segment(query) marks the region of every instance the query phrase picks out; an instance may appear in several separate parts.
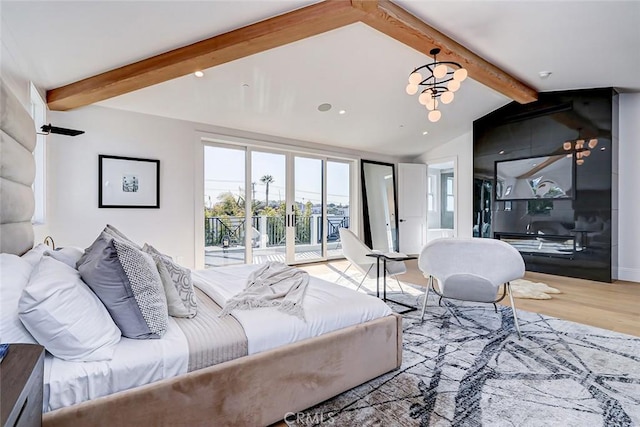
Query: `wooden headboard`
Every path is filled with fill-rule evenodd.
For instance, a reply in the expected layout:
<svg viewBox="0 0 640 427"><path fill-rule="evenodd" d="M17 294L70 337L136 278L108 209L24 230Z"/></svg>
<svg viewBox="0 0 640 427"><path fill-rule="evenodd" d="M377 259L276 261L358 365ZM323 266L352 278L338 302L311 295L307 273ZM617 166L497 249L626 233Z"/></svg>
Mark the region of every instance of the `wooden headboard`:
<svg viewBox="0 0 640 427"><path fill-rule="evenodd" d="M32 153L36 144L36 135L35 126L30 114L0 78L0 252L20 255L32 248L34 240L34 234L31 221L35 205L32 187L35 175L35 161Z"/></svg>

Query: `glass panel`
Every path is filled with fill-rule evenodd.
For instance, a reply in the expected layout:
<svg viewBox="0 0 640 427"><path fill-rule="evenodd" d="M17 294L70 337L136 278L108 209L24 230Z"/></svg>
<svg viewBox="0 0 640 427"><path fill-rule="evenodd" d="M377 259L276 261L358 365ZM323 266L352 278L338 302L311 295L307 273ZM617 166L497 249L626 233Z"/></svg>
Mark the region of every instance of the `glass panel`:
<svg viewBox="0 0 640 427"><path fill-rule="evenodd" d="M328 161L327 164L327 257L343 256L342 247L340 243L339 228L349 228L350 211L349 207L350 203L350 164L342 162Z"/></svg>
<svg viewBox="0 0 640 427"><path fill-rule="evenodd" d="M205 268L241 263L245 263L245 247L244 243L245 223L245 151L241 149L235 149L212 146L204 146L205 171Z"/></svg>
<svg viewBox="0 0 640 427"><path fill-rule="evenodd" d="M453 212L454 210L454 205L453 184L453 177L447 177L446 193L447 191L446 208L447 212Z"/></svg>
<svg viewBox="0 0 640 427"><path fill-rule="evenodd" d="M434 180L435 182L435 177L431 175L428 176L428 181L427 185L428 189L428 211L432 211L431 212L435 211L435 187Z"/></svg>
<svg viewBox="0 0 640 427"><path fill-rule="evenodd" d="M323 160L295 156L294 169L294 212L296 220L295 243L295 261L303 261L319 259L323 258L322 249L322 236L323 228L322 205Z"/></svg>
<svg viewBox="0 0 640 427"><path fill-rule="evenodd" d="M272 261L286 262L286 254L285 201L286 197L286 158L284 154L278 154L254 151L251 154L252 210L253 235L252 239L253 251L253 263L257 264Z"/></svg>

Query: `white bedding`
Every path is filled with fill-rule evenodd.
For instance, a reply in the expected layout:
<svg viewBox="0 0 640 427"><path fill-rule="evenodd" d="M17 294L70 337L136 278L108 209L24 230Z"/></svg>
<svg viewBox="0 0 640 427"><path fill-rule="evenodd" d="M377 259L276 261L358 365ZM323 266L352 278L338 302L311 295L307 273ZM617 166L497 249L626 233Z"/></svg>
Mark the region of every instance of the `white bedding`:
<svg viewBox="0 0 640 427"><path fill-rule="evenodd" d="M44 410L49 411L185 373L188 369L188 343L180 327L170 317L168 331L161 339L137 340L122 338L115 351L113 359L107 362L69 362L47 355L45 359L44 386ZM253 310L233 310L232 315L242 324L248 339L248 353L253 354L391 314L389 307L381 300L311 276L303 304L306 322L272 308L261 308ZM194 283L221 306L230 298L244 289L248 275L259 265L240 265L193 272Z"/></svg>
<svg viewBox="0 0 640 427"><path fill-rule="evenodd" d="M188 343L182 331L173 319L169 317L169 327L162 339L136 340L123 337L117 345L112 360L96 362L75 362L58 359L47 353L44 364L44 379L43 410L48 411L71 405L181 374L186 373L188 368Z"/></svg>
<svg viewBox="0 0 640 427"><path fill-rule="evenodd" d="M371 320L392 314L391 309L381 300L327 281L311 276L303 302L305 321L279 311L274 306L250 310L234 310L231 314L242 324L248 339L248 354L253 354ZM223 308L228 299L245 289L247 275L260 266L254 265L238 265L220 269L200 270L193 273L194 283Z"/></svg>

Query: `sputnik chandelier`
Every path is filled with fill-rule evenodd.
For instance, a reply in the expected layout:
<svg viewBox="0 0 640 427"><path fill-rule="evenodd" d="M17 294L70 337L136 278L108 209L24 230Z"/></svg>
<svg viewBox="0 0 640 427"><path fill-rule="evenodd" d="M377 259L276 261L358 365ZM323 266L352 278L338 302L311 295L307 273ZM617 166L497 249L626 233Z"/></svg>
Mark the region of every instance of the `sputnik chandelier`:
<svg viewBox="0 0 640 427"><path fill-rule="evenodd" d="M578 139L574 140L569 140L563 143L563 147L565 151L570 151L575 152L576 162L577 165L581 165L584 164L585 158L589 157L593 149L597 146L598 142L597 138L591 138L588 142L584 139L579 137ZM567 157L571 157L573 154L567 154Z"/></svg>
<svg viewBox="0 0 640 427"><path fill-rule="evenodd" d="M412 95L416 94L420 88L424 88L421 92L418 99L420 103L426 107L429 111L428 118L431 122L437 122L441 117L441 112L438 108L439 100L444 104L448 104L452 102L454 98L454 94L460 87L460 83L466 79L468 74L466 70L459 63L446 61L438 62L435 57L442 51L438 48L434 48L430 52L434 59L433 63L424 65L413 70L409 77L406 89L407 94ZM421 73L426 72L426 77ZM450 67L454 71L449 71Z"/></svg>

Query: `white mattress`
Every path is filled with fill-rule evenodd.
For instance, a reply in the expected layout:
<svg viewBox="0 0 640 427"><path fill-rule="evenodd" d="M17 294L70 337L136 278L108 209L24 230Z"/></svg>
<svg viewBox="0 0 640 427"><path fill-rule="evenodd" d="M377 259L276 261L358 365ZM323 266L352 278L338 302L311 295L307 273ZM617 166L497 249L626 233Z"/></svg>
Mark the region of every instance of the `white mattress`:
<svg viewBox="0 0 640 427"><path fill-rule="evenodd" d="M96 362L77 362L60 360L47 352L44 364L44 381L43 408L45 412L107 395L185 373L188 368L188 344L186 338L174 320L170 316L168 330L161 339L138 340L123 337L117 346L112 360Z"/></svg>
<svg viewBox="0 0 640 427"><path fill-rule="evenodd" d="M250 310L233 310L232 315L242 324L248 339L248 351L250 355L361 323L389 315L393 312L384 302L379 299L312 276L303 301L303 306L305 317L304 321L294 316L280 312L275 307L266 307ZM221 306L225 305L227 300L245 289L247 276L260 265L238 265L229 267L195 271L193 277L198 286Z"/></svg>
<svg viewBox="0 0 640 427"><path fill-rule="evenodd" d="M179 326L170 318L168 331L161 339L137 340L122 338L111 361L97 362L71 362L58 359L47 353L44 369L44 412L53 410L185 373L188 369L188 343ZM391 314L389 307L378 299L311 276L303 304L306 321L280 312L275 308L262 308L251 310L233 310L232 315L242 324L248 339L248 353L253 354ZM221 306L230 298L244 289L248 275L259 265L241 265L192 272L195 284Z"/></svg>

